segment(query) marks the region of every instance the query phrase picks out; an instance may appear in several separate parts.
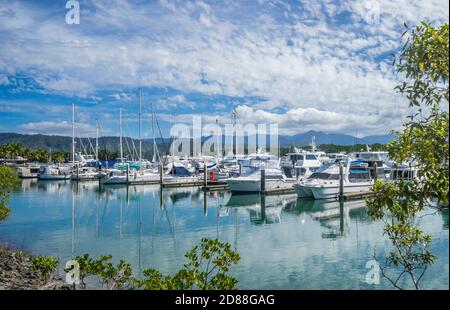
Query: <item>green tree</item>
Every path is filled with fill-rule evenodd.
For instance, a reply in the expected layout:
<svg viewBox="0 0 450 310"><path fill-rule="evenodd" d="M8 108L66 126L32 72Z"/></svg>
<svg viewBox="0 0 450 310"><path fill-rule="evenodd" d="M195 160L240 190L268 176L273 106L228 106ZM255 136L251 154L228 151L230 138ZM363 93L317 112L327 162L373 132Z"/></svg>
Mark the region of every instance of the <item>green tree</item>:
<svg viewBox="0 0 450 310"><path fill-rule="evenodd" d="M38 271L42 274L43 277L47 279L56 271L59 261L58 259L52 256L29 256L28 258L31 263L31 266L33 270Z"/></svg>
<svg viewBox="0 0 450 310"><path fill-rule="evenodd" d="M448 169L449 155L448 137L449 133L449 114L441 109L444 102L448 107L449 89L448 80L449 44L448 24L436 27L423 23L411 30L407 30L403 35L409 36L399 56L395 62L398 72L405 75L406 80L395 88L401 93L405 94L409 101L410 106L418 109L416 113L408 117L402 132L394 132L396 139L387 145L390 158L399 163L412 162L418 170L418 177L411 181L404 181L383 183L378 181L373 185L374 196L367 200L370 215L375 218L384 220L384 233L392 243L392 250L386 260L386 264L382 271L383 275L397 288L401 288L400 283L405 276L409 278L416 289L419 289L419 284L429 266L436 260L429 250L432 238L421 230L417 223L417 214L429 206L435 206L430 202L437 199L438 205L448 206L449 173Z"/></svg>
<svg viewBox="0 0 450 310"><path fill-rule="evenodd" d="M135 280L137 287L152 290L176 290L191 289L214 290L230 290L236 288L237 280L228 274L230 266L239 262L240 258L238 253L232 250L229 243L223 243L216 239L212 240L203 238L199 246L194 246L185 256L188 260L183 269L179 270L175 275L164 275L158 271L151 268L144 270L144 279L140 280Z"/></svg>
<svg viewBox="0 0 450 310"><path fill-rule="evenodd" d="M0 166L0 221L6 218L10 212L10 208L7 204L9 198L9 194L19 183L18 174L17 176L17 171L10 167L4 166Z"/></svg>

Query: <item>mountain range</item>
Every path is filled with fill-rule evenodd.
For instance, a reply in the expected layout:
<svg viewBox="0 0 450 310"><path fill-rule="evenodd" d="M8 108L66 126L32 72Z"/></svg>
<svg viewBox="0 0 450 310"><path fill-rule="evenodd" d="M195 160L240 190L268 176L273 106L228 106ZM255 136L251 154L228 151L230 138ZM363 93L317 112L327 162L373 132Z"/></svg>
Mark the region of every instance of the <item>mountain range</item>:
<svg viewBox="0 0 450 310"><path fill-rule="evenodd" d="M358 138L350 135L342 134L332 134L316 131L308 131L308 132L291 136L279 135L279 142L281 146L305 146L309 144L314 136L316 145L327 144L343 145L366 144L374 144L376 143L385 144L392 140L394 136L388 135L375 135ZM8 142L15 141L19 142L29 148L41 148L50 149L53 151L64 151L69 152L71 149L71 137L65 136L36 134L0 133L0 145ZM99 138L99 148L114 151L118 149L119 141L119 137L113 136L109 136ZM123 142L124 148L133 148L133 143L137 149L139 140L126 137ZM144 139L142 145L143 152L147 152L152 150L152 139ZM157 138L157 143L160 147L164 145L167 147L170 143L170 138ZM82 141L86 148L89 149L89 142L87 138L83 138ZM96 142L91 138L91 144ZM77 144L80 139L76 138Z"/></svg>

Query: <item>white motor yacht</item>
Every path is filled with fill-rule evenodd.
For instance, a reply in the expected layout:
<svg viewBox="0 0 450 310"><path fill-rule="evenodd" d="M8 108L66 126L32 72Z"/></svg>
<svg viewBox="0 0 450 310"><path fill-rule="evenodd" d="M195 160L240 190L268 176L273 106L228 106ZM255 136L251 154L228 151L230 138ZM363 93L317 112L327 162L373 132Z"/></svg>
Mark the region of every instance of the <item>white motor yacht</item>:
<svg viewBox="0 0 450 310"><path fill-rule="evenodd" d="M340 184L339 177L339 168L338 164L334 164L315 175L311 175L310 178L300 180L294 187L297 193L301 197L313 197L317 199L335 198L339 193L339 188ZM363 169L351 170L351 161L347 159L344 169L344 194L357 193L366 192L370 190L373 184L373 180L368 169Z"/></svg>
<svg viewBox="0 0 450 310"><path fill-rule="evenodd" d="M65 180L70 179L71 173L72 168L69 166L59 166L45 165L47 166L42 166L39 168L38 177L39 180Z"/></svg>

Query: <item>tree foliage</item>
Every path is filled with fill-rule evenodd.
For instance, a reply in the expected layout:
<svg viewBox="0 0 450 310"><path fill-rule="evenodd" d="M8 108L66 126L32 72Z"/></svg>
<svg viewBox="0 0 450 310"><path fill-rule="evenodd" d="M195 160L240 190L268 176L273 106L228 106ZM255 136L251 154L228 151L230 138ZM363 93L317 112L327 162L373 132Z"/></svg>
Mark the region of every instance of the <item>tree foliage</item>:
<svg viewBox="0 0 450 310"><path fill-rule="evenodd" d="M7 203L10 197L9 194L19 183L19 179L18 178L17 173L13 168L6 166L0 166L0 221L6 218L10 212L10 209Z"/></svg>
<svg viewBox="0 0 450 310"><path fill-rule="evenodd" d="M440 104L443 99L449 102L449 87L448 83L449 75L449 25L445 24L439 27L435 27L423 22L412 30L407 28L402 36L407 38L400 55L395 60L395 62L398 72L405 75L406 80L395 88L406 95L411 106L432 105Z"/></svg>
<svg viewBox="0 0 450 310"><path fill-rule="evenodd" d="M137 286L146 289L154 290L169 289L174 289L178 290L189 289L214 290L231 290L236 288L237 280L231 276L227 274L231 265L238 263L240 259L239 254L232 250L229 243L223 243L216 239L211 240L203 238L199 246L194 246L185 256L188 260L183 269L179 270L174 276L167 275L165 276L158 271L152 268L144 270L144 279L140 280L136 282Z"/></svg>
<svg viewBox="0 0 450 310"><path fill-rule="evenodd" d="M12 160L19 157L19 156L33 162L48 162L49 160L57 162L62 162L69 157L69 153L60 151L54 152L50 152L46 149L39 148L37 149L33 149L25 147L24 145L15 141L13 141L8 143L0 145L0 158L6 158Z"/></svg>
<svg viewBox="0 0 450 310"><path fill-rule="evenodd" d="M36 271L38 271L47 279L56 271L59 261L58 259L52 256L29 256L28 258L31 264L32 269Z"/></svg>
<svg viewBox="0 0 450 310"><path fill-rule="evenodd" d="M238 280L228 275L230 266L237 263L240 259L238 254L232 250L229 243L222 243L216 239L212 240L203 238L199 246L195 246L188 252L184 255L189 261L174 275L164 275L158 270L151 268L143 270L143 277L139 279L133 276L131 265L121 259L117 265L113 265L110 261L113 257L110 255L105 255L101 256L97 259L92 258L88 253L75 258L79 265L80 288L85 289L88 279L94 282L99 282L101 289L121 289L125 288L132 289L163 290L208 289L206 290L223 289L235 289ZM64 271L69 272L74 266Z"/></svg>
<svg viewBox="0 0 450 310"><path fill-rule="evenodd" d="M386 266L382 270L384 276L397 288L401 288L400 283L404 276L409 277L415 288L419 290L419 283L428 267L434 262L435 258L429 250L432 238L420 229L417 222L417 214L429 206L431 201L437 199L439 205L448 206L449 173L448 169L449 155L448 137L449 133L449 114L442 109L442 103L448 105L448 63L449 59L448 44L448 24L436 28L430 25L423 23L413 29L402 34L409 36L396 62L397 71L406 77L406 81L396 87L399 92L405 94L409 101L410 106L418 108L416 113L408 117L401 132L394 132L397 138L386 146L390 158L399 163L410 163L418 172L417 178L411 181L404 181L383 183L379 180L373 185L374 196L367 200L370 215L377 219L381 219L385 222L384 233L392 243L392 250L386 259Z"/></svg>

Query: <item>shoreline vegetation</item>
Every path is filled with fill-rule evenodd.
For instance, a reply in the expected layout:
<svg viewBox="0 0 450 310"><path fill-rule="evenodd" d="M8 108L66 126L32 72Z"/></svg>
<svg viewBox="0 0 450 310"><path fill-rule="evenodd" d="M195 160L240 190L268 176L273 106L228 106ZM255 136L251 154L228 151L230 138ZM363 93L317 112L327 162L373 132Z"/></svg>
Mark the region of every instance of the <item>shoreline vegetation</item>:
<svg viewBox="0 0 450 310"><path fill-rule="evenodd" d="M62 277L55 275L44 276L39 270L34 269L30 256L25 255L24 252L12 249L8 246L0 244L0 290L68 290L73 289L71 285L65 283Z"/></svg>
<svg viewBox="0 0 450 310"><path fill-rule="evenodd" d="M58 258L51 256L39 256L27 255L22 251L16 251L6 246L0 245L0 290L83 290L87 289L102 290L119 290L123 289L134 290L235 290L238 280L228 274L231 266L238 263L240 259L239 253L231 249L231 244L221 242L217 239L202 238L200 244L194 246L185 255L187 261L182 268L172 275L165 275L153 268L143 269L143 276L138 278L134 276L131 265L122 259L115 265L111 262L112 255L101 255L97 260L88 254L80 255L67 262L64 269L66 282L57 272L60 262Z"/></svg>

